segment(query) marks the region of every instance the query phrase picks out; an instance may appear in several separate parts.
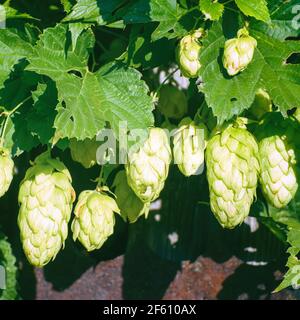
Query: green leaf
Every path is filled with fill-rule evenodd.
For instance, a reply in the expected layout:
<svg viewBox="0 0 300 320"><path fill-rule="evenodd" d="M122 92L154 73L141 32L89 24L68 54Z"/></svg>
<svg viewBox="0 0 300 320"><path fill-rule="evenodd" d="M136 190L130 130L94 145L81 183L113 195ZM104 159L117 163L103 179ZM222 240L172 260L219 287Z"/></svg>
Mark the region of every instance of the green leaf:
<svg viewBox="0 0 300 320"><path fill-rule="evenodd" d="M261 31L276 39L283 40L289 37L296 37L300 35L300 19L299 12L300 14L299 1L297 0L292 0L288 1L282 0L272 0L267 2L270 10L271 22L267 24L262 22L256 21L250 26L255 29Z"/></svg>
<svg viewBox="0 0 300 320"><path fill-rule="evenodd" d="M153 117L151 111L153 107L152 99L148 95L148 90L139 73L133 69L127 69L123 66L111 64L102 68L95 74L91 73L87 67L89 52L94 43L94 37L90 30L83 32L78 39L75 50L66 50L68 42L66 35L68 28L62 24L56 27L47 29L41 37L34 49L34 53L28 57L30 63L27 69L48 76L56 82L58 96L57 115L53 124L56 129L56 138L75 138L82 140L93 137L102 129L107 121L117 131L119 120L128 121L128 129L139 128L147 128L153 124Z"/></svg>
<svg viewBox="0 0 300 320"><path fill-rule="evenodd" d="M214 0L201 0L200 3L200 9L205 16L206 19L213 20L218 20L222 17L224 9L224 5Z"/></svg>
<svg viewBox="0 0 300 320"><path fill-rule="evenodd" d="M153 126L154 121L152 111L154 107L152 99L148 94L149 90L145 82L141 80L142 74L132 68L127 68L121 63L110 63L101 68L97 73L97 77L99 82L99 86L101 95L101 108L105 114L106 120L108 120L116 132L118 132L119 121L126 121L129 130L134 129L141 129Z"/></svg>
<svg viewBox="0 0 300 320"><path fill-rule="evenodd" d="M151 24L143 25L137 24L132 27L129 42L128 50L127 55L129 64L134 67L153 68L162 65L168 64L174 58L175 46L175 41L170 41L166 38L155 41L151 41L151 35L155 27Z"/></svg>
<svg viewBox="0 0 300 320"><path fill-rule="evenodd" d="M9 79L5 82L5 86L0 91L0 104L7 112L13 109L18 105L23 102L26 98L31 97L31 91L35 89L40 77L33 72L25 71L24 70L26 63L24 61L15 66L15 70L11 74ZM27 120L28 112L31 107L31 102L29 100L13 114L8 124L5 136L5 146L11 150L13 154L20 154L23 150L29 151L38 144L38 139L33 134L28 127L28 118Z"/></svg>
<svg viewBox="0 0 300 320"><path fill-rule="evenodd" d="M27 56L30 63L27 69L42 74L49 76L55 80L60 81L62 76L66 73L77 71L82 75L86 72L88 58L90 50L94 45L94 37L91 31L86 32L78 39L75 50L70 50L70 39L69 39L66 25L58 25L55 27L46 29L44 33L40 36L40 40L37 43L32 53Z"/></svg>
<svg viewBox="0 0 300 320"><path fill-rule="evenodd" d="M28 129L32 132L34 136L38 136L39 141L46 146L51 139L55 132L54 125L54 120L57 113L55 110L57 103L57 91L54 82L49 80L47 83L39 83L37 89L32 93L33 101L33 105L28 114L27 119L27 125Z"/></svg>
<svg viewBox="0 0 300 320"><path fill-rule="evenodd" d="M287 63L287 59L294 53L300 52L300 44L295 41L281 41L272 38L259 32L253 32L253 36L257 39L258 44L257 53L253 65L264 65L261 74L261 79L264 85L271 97L274 103L285 116L286 112L296 106L300 106L300 64L291 64Z"/></svg>
<svg viewBox="0 0 300 320"><path fill-rule="evenodd" d="M72 44L73 51L75 50L77 42L78 37L80 36L83 31L91 27L92 23L85 23L77 22L75 23L70 23L69 26L69 31L71 32Z"/></svg>
<svg viewBox="0 0 300 320"><path fill-rule="evenodd" d="M291 246L287 251L290 255L287 262L286 266L288 267L288 270L284 276L283 280L280 284L274 291L274 292L278 292L290 286L291 286L295 289L299 289L300 285L300 262L297 256L300 251L300 230L298 229L290 229L289 233L288 234L288 241L291 245Z"/></svg>
<svg viewBox="0 0 300 320"><path fill-rule="evenodd" d="M63 5L64 11L68 13L70 12L73 5L75 1L76 0L60 0L61 4Z"/></svg>
<svg viewBox="0 0 300 320"><path fill-rule="evenodd" d="M17 9L13 8L10 4L11 0L8 0L2 5L5 9L5 18L8 19L25 19L40 20L36 18L31 16L30 14L26 13L19 12Z"/></svg>
<svg viewBox="0 0 300 320"><path fill-rule="evenodd" d="M8 29L1 29L0 32L0 88L2 88L5 80L7 79L13 67L17 62L31 53L32 49L31 45L27 42L20 38L20 36L13 32Z"/></svg>
<svg viewBox="0 0 300 320"><path fill-rule="evenodd" d="M11 246L7 240L7 239L1 232L0 235L0 266L4 267L5 271L6 284L6 288L3 290L0 289L0 300L13 300L17 298L18 297L17 286L17 273L16 260L14 256L12 251Z"/></svg>
<svg viewBox="0 0 300 320"><path fill-rule="evenodd" d="M253 1L245 0L235 0L236 3L239 8L245 15L254 17L258 20L261 20L266 22L270 21L270 17L269 12L267 5L267 1L265 0L251 0Z"/></svg>
<svg viewBox="0 0 300 320"><path fill-rule="evenodd" d="M77 2L68 15L63 21L76 21L97 23L99 25L105 25L109 23L113 22L113 13L119 6L124 1L120 0L78 0Z"/></svg>
<svg viewBox="0 0 300 320"><path fill-rule="evenodd" d="M157 40L168 35L168 34L175 26L180 16L177 11L176 0L139 0L134 2L123 9L123 19L126 24L139 23L159 22L159 25L152 35L152 40Z"/></svg>

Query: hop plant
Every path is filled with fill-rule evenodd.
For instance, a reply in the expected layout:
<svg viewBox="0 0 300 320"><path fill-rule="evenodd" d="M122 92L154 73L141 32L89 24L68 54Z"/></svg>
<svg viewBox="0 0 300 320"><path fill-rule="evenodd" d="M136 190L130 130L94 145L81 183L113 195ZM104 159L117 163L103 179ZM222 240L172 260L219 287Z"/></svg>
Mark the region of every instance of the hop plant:
<svg viewBox="0 0 300 320"><path fill-rule="evenodd" d="M18 198L20 205L20 209L18 217L18 223L24 251L27 258L32 265L40 267L46 265L49 261L54 259L59 251L63 246L68 234L68 223L71 215L72 205L75 200L75 192L71 184L71 177L69 172L62 162L56 159L51 158L48 151L35 159L32 167L27 170L24 180L21 183Z"/></svg>
<svg viewBox="0 0 300 320"><path fill-rule="evenodd" d="M264 119L264 123L258 128L259 146L259 154L261 170L260 181L263 193L265 197L271 205L277 208L282 208L288 205L290 201L294 198L298 189L298 179L299 170L297 166L300 153L299 154L300 147L299 138L300 134L299 125L296 120L290 118L284 119L280 113L268 113Z"/></svg>
<svg viewBox="0 0 300 320"><path fill-rule="evenodd" d="M226 41L224 50L223 63L224 67L226 68L229 75L233 76L244 70L251 62L253 58L255 48L257 47L257 43L256 39L250 36L248 30L245 28L243 28L238 31L237 37Z"/></svg>
<svg viewBox="0 0 300 320"><path fill-rule="evenodd" d="M78 239L85 248L89 251L101 248L109 236L113 234L115 222L114 212L121 213L114 199L101 191L90 190L82 191L79 197L78 202L74 210L75 216L72 222L71 228L73 233L73 240Z"/></svg>
<svg viewBox="0 0 300 320"><path fill-rule="evenodd" d="M203 29L197 29L193 33L182 38L178 46L176 54L178 64L180 68L182 74L186 77L190 78L194 78L198 76L201 66L199 58L200 53L202 46L200 42L201 37L205 34Z"/></svg>
<svg viewBox="0 0 300 320"><path fill-rule="evenodd" d="M177 119L181 119L187 112L188 107L187 100L186 96L185 95L182 91L175 87L171 85L168 84L163 86L160 90L160 94L158 108L162 114L169 118Z"/></svg>
<svg viewBox="0 0 300 320"><path fill-rule="evenodd" d="M143 145L135 152L130 152L128 156L128 161L125 166L126 170L128 183L129 185L140 199L145 203L151 202L158 198L159 195L164 186L165 181L168 175L170 162L171 162L171 151L168 137L164 130L159 128L151 128L149 134L148 138Z"/></svg>
<svg viewBox="0 0 300 320"><path fill-rule="evenodd" d="M255 96L255 99L250 109L249 110L250 114L254 116L256 119L260 119L267 113L272 111L272 101L269 95L264 89L260 88L257 92Z"/></svg>
<svg viewBox="0 0 300 320"><path fill-rule="evenodd" d="M71 139L69 145L71 153L71 156L74 161L81 163L83 167L87 168L87 169L93 166L98 163L97 162L96 156L97 154L97 150L100 145L101 144L95 140L97 139L86 139L82 141L79 141L75 139Z"/></svg>
<svg viewBox="0 0 300 320"><path fill-rule="evenodd" d="M1 147L3 148L0 148L0 197L1 197L6 193L9 188L13 178L14 163L10 156L10 155L9 151L5 148Z"/></svg>
<svg viewBox="0 0 300 320"><path fill-rule="evenodd" d="M129 186L127 180L127 178L125 170L122 170L116 175L113 186L115 189L116 201L121 211L121 215L125 221L132 223L136 222L139 217L143 215L147 218L149 211L150 203L144 203L140 200Z"/></svg>
<svg viewBox="0 0 300 320"><path fill-rule="evenodd" d="M187 117L182 120L179 125L179 128L175 134L173 142L174 146L173 151L174 161L178 166L181 172L186 176L190 176L196 174L199 168L203 165L204 161L204 151L206 146L208 131L206 127L203 123L196 125L194 121Z"/></svg>
<svg viewBox="0 0 300 320"><path fill-rule="evenodd" d="M254 137L242 126L229 125L226 129L214 135L208 143L206 154L207 174L210 192L210 203L212 211L219 222L224 228L233 228L240 224L249 214L250 208L256 194L256 190L259 171L258 152L258 146Z"/></svg>

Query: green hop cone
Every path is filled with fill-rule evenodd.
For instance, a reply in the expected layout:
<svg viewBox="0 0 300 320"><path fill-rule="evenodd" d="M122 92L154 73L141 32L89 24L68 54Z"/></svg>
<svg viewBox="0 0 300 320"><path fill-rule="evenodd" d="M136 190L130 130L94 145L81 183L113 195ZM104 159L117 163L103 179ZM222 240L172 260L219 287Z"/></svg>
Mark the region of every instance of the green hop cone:
<svg viewBox="0 0 300 320"><path fill-rule="evenodd" d="M200 40L204 33L204 29L197 29L193 33L186 36L182 38L179 44L176 52L177 60L179 66L182 74L186 77L190 78L194 78L198 77L199 71L201 67L199 57L202 46Z"/></svg>
<svg viewBox="0 0 300 320"><path fill-rule="evenodd" d="M181 172L186 176L190 176L196 174L199 168L203 165L204 161L204 150L205 150L208 133L207 127L203 123L196 125L193 120L187 117L182 120L179 125L179 129L177 131L174 136L173 142L174 146L173 150L174 160L175 164L177 164Z"/></svg>
<svg viewBox="0 0 300 320"><path fill-rule="evenodd" d="M175 87L171 85L164 85L160 90L160 94L158 108L162 114L169 118L178 119L180 119L187 113L188 107L187 99L185 95L182 91Z"/></svg>
<svg viewBox="0 0 300 320"><path fill-rule="evenodd" d="M164 186L165 181L167 178L169 170L169 166L172 159L170 146L168 137L164 130L159 128L150 128L149 137L139 149L135 152L131 152L128 156L128 161L125 166L126 170L128 183L139 198L145 203L151 202L158 198L159 195Z"/></svg>
<svg viewBox="0 0 300 320"><path fill-rule="evenodd" d="M148 216L149 211L150 207L150 203L143 203L129 186L127 180L127 178L125 170L122 170L116 175L113 186L115 189L116 201L121 211L121 215L125 221L132 223L136 222L139 217L143 215Z"/></svg>
<svg viewBox="0 0 300 320"><path fill-rule="evenodd" d="M284 119L280 113L274 113L276 112L267 114L262 125L258 128L259 150L259 154L261 170L260 181L263 193L268 202L273 206L277 208L282 208L288 205L290 201L294 198L298 189L298 185L297 178L299 173L299 169L297 165L300 154L299 155L300 145L299 140L300 132L299 125L296 120L289 118Z"/></svg>
<svg viewBox="0 0 300 320"><path fill-rule="evenodd" d="M255 48L257 47L257 43L256 39L250 36L246 28L241 28L238 32L237 38L230 39L226 41L224 50L223 63L224 67L226 68L229 75L233 76L244 70L251 62L253 58Z"/></svg>
<svg viewBox="0 0 300 320"><path fill-rule="evenodd" d="M9 188L13 178L14 163L10 156L10 154L8 150L4 148L1 148L0 151L0 197L1 197L6 193Z"/></svg>
<svg viewBox="0 0 300 320"><path fill-rule="evenodd" d="M86 139L82 141L79 141L75 139L71 139L69 147L70 147L71 155L72 159L77 162L81 163L83 167L87 169L97 164L97 150L100 145L100 142L97 142L96 139Z"/></svg>
<svg viewBox="0 0 300 320"><path fill-rule="evenodd" d="M255 99L252 105L249 110L250 114L259 120L267 113L272 111L272 101L268 93L263 89L259 89L256 94Z"/></svg>
<svg viewBox="0 0 300 320"><path fill-rule="evenodd" d="M79 195L78 202L74 210L75 217L74 218L71 227L73 234L73 240L78 239L85 248L89 251L100 249L109 236L113 234L115 222L114 212L118 213L120 212L115 200L111 197L101 192L93 190L85 190Z"/></svg>
<svg viewBox="0 0 300 320"><path fill-rule="evenodd" d="M219 222L223 227L231 229L242 223L249 213L251 205L255 197L259 171L258 152L258 146L254 137L244 127L236 127L229 125L226 129L214 135L208 143L206 151L207 176L210 190L210 203L212 211Z"/></svg>
<svg viewBox="0 0 300 320"><path fill-rule="evenodd" d="M71 177L69 172L62 162L56 159L51 159L49 151L36 158L32 166L27 171L25 177L21 183L19 191L18 200L20 204L20 209L18 217L18 223L24 251L27 258L32 265L40 267L46 265L49 261L54 259L59 251L63 246L68 234L68 224L72 209L72 205L75 200L75 192L71 184Z"/></svg>

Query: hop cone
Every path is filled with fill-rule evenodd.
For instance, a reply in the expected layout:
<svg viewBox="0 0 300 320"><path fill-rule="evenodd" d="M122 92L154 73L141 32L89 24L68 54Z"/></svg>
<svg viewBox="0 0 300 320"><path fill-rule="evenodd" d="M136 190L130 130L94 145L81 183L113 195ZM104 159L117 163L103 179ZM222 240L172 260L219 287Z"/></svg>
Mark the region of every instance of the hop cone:
<svg viewBox="0 0 300 320"><path fill-rule="evenodd" d="M254 51L257 45L257 40L250 36L246 28L239 29L237 38L231 39L226 41L224 50L223 63L224 67L226 68L229 75L233 76L244 70L249 64L253 60Z"/></svg>
<svg viewBox="0 0 300 320"><path fill-rule="evenodd" d="M165 181L168 175L170 162L171 162L171 151L168 137L164 130L159 128L151 128L149 134L149 136L142 147L136 152L129 153L128 162L126 165L126 170L128 183L136 194L144 203L151 202L158 198L159 195L164 186Z"/></svg>
<svg viewBox="0 0 300 320"><path fill-rule="evenodd" d="M116 200L119 207L121 211L121 215L124 220L128 220L131 224L132 223L136 222L139 217L144 214L147 218L149 211L150 203L144 203L140 200L129 186L127 180L127 178L125 170L121 170L116 176L114 182L115 191L114 192L116 196Z"/></svg>
<svg viewBox="0 0 300 320"><path fill-rule="evenodd" d="M13 174L14 164L13 160L11 158L8 150L4 148L1 148L0 151L0 197L2 197L7 191L8 190L13 178Z"/></svg>
<svg viewBox="0 0 300 320"><path fill-rule="evenodd" d="M183 117L187 112L188 107L187 100L187 99L184 93L177 88L173 86L169 85L165 85L161 88L160 93L160 95L158 107L161 113L167 117L170 118L179 119Z"/></svg>
<svg viewBox="0 0 300 320"><path fill-rule="evenodd" d="M78 202L74 210L75 216L71 226L74 242L77 238L88 251L99 249L113 232L115 221L114 212L119 213L119 209L114 199L100 192L91 190L81 192L79 196Z"/></svg>
<svg viewBox="0 0 300 320"><path fill-rule="evenodd" d="M200 43L200 39L204 33L204 29L198 29L191 34L186 36L182 38L178 46L176 54L177 56L177 61L181 71L184 76L189 78L193 78L197 77L201 66L199 59L200 52L202 47Z"/></svg>
<svg viewBox="0 0 300 320"><path fill-rule="evenodd" d="M173 153L174 157L174 161L178 166L180 170L185 176L189 176L194 175L203 164L204 162L204 151L206 146L207 136L208 132L206 126L203 124L196 125L190 118L184 118L179 125L179 129L174 136L173 144L174 143Z"/></svg>
<svg viewBox="0 0 300 320"><path fill-rule="evenodd" d="M300 136L299 125L296 121L290 118L285 119L278 113L269 113L266 117L263 125L258 129L259 145L259 152L261 171L260 181L264 195L271 205L277 208L283 208L290 202L295 195L298 189L298 185L297 181L298 173L297 165L300 154L299 153L300 148L299 137Z"/></svg>
<svg viewBox="0 0 300 320"><path fill-rule="evenodd" d="M96 154L97 156L97 150L100 145L101 144L95 140L97 139L86 139L82 141L79 141L75 139L71 139L69 147L70 147L71 155L72 159L77 162L81 163L83 167L87 168L87 169L93 166L97 163Z"/></svg>
<svg viewBox="0 0 300 320"><path fill-rule="evenodd" d="M33 166L27 170L25 177L20 186L18 200L21 205L18 218L18 223L20 230L24 251L30 263L36 266L40 267L46 264L55 257L63 245L68 233L68 225L73 203L75 199L75 193L71 184L71 177L69 172L62 162L58 160L50 158L50 154L46 152L35 159Z"/></svg>
<svg viewBox="0 0 300 320"><path fill-rule="evenodd" d="M267 113L272 111L272 101L269 95L265 90L261 89L259 89L256 94L255 99L250 109L249 110L250 114L254 116L256 119L260 119Z"/></svg>
<svg viewBox="0 0 300 320"><path fill-rule="evenodd" d="M233 228L241 223L248 216L252 202L256 194L256 190L259 170L258 155L258 147L255 139L245 128L229 126L223 131L215 135L208 143L206 154L207 174L210 192L210 204L213 212L221 225L225 228Z"/></svg>

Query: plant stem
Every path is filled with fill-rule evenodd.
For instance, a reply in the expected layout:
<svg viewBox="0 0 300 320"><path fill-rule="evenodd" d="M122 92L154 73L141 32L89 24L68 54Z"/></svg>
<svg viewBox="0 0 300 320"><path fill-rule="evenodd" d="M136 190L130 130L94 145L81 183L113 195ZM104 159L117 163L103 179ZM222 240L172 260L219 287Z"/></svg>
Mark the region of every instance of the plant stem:
<svg viewBox="0 0 300 320"><path fill-rule="evenodd" d="M102 185L103 181L104 165L102 165L100 171L99 178L98 176L98 181L97 185L96 190L99 190L97 191L101 190Z"/></svg>
<svg viewBox="0 0 300 320"><path fill-rule="evenodd" d="M164 84L180 69L178 68L177 68L171 72L162 82L159 86L156 91L156 93L158 93Z"/></svg>
<svg viewBox="0 0 300 320"><path fill-rule="evenodd" d="M26 98L16 106L16 107L9 111L5 112L3 112L3 115L7 116L6 117L2 131L0 141L0 146L3 147L4 143L4 139L8 123L9 120L12 114L13 114L25 103L30 99L31 99L31 96L30 96Z"/></svg>

